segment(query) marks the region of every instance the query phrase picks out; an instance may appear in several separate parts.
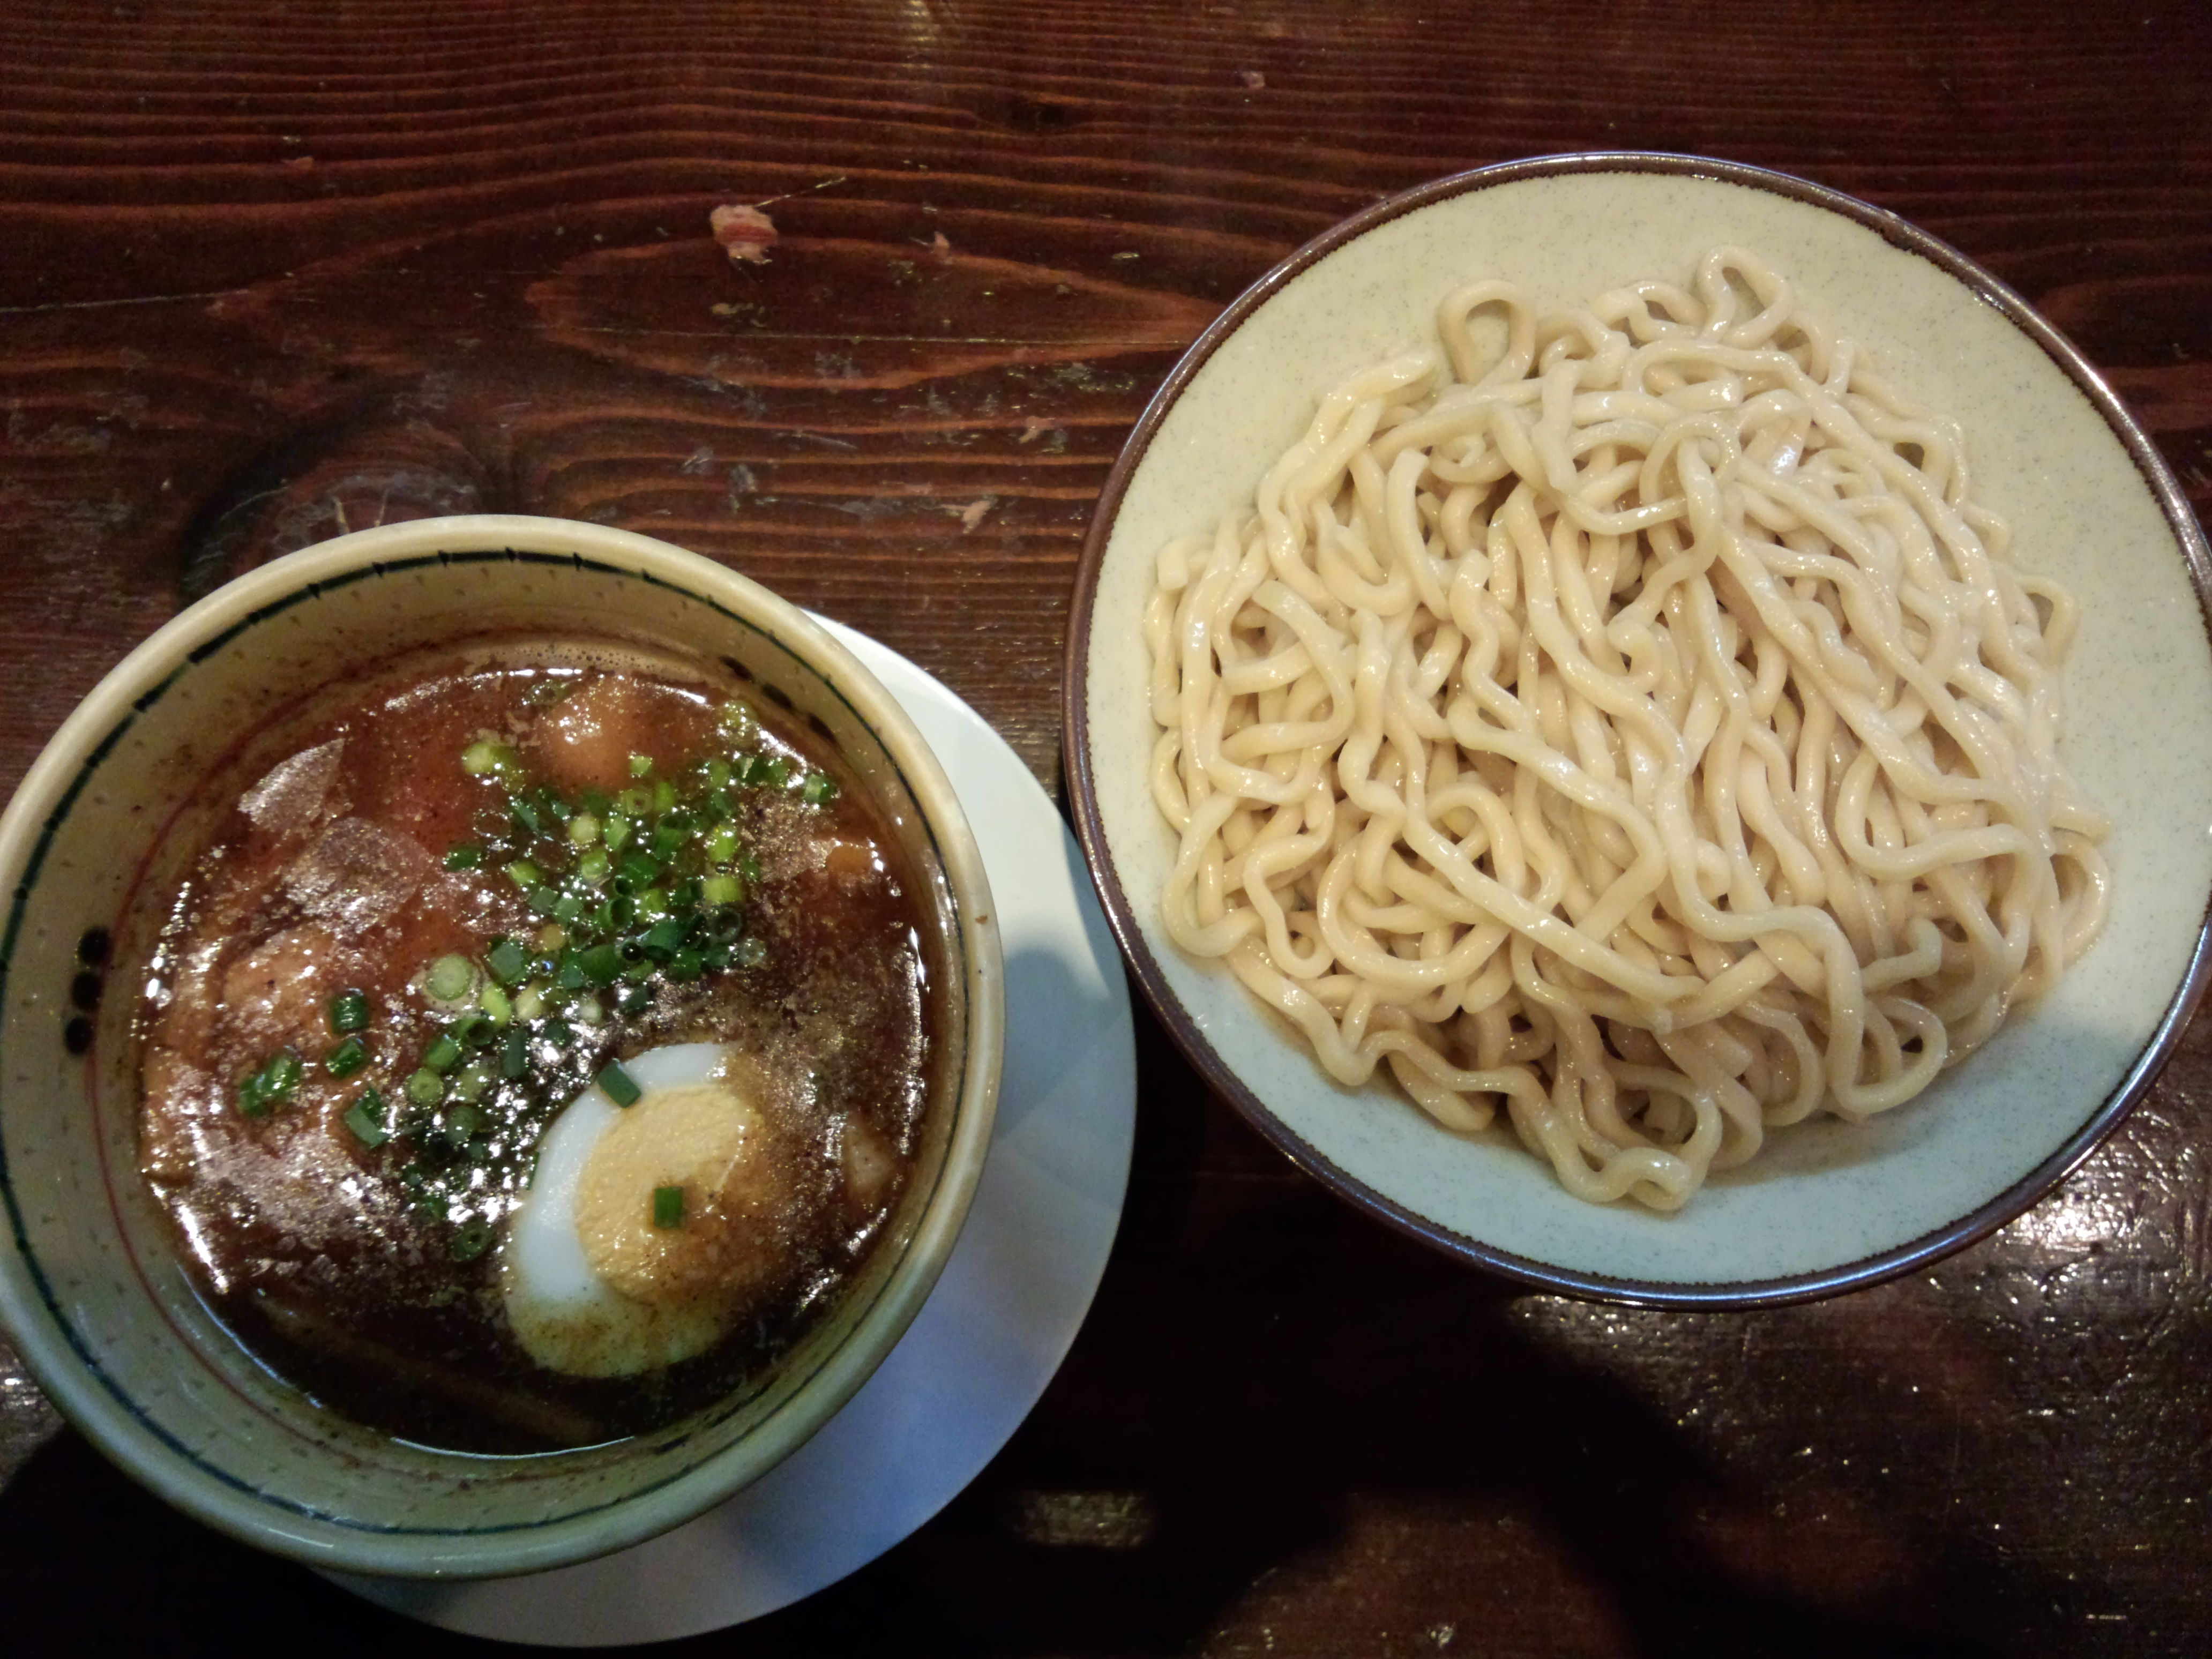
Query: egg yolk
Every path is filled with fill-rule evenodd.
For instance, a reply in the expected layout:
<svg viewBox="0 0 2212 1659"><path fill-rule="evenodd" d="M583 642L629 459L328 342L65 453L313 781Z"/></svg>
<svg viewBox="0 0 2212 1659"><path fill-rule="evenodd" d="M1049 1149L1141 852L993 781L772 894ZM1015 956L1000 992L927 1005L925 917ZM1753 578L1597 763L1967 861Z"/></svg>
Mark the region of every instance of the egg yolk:
<svg viewBox="0 0 2212 1659"><path fill-rule="evenodd" d="M718 1081L649 1091L600 1138L581 1173L575 1200L575 1224L587 1261L600 1280L617 1293L656 1305L710 1304L720 1308L742 1303L781 1275L788 1250L775 1223L782 1187L760 1115L749 1103ZM671 1226L655 1224L654 1194L671 1187L684 1192L680 1221Z"/></svg>
<svg viewBox="0 0 2212 1659"><path fill-rule="evenodd" d="M548 1131L531 1198L510 1221L500 1258L503 1298L512 1333L534 1360L554 1371L584 1376L634 1376L702 1354L792 1279L799 1256L791 1216L793 1174L787 1138L759 1108L768 1083L747 1060L725 1051L712 1068L651 1087L627 1109L592 1090L577 1098ZM655 1198L672 1188L683 1195L673 1216ZM654 1052L660 1062L686 1053L680 1048Z"/></svg>

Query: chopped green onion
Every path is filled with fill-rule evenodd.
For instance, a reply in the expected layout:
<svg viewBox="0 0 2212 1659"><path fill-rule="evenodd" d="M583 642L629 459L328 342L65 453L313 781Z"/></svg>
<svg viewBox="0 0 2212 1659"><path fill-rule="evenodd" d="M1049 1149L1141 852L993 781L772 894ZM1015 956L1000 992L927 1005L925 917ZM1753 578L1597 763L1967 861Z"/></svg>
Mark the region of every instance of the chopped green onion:
<svg viewBox="0 0 2212 1659"><path fill-rule="evenodd" d="M441 1002L456 1002L471 997L476 987L476 969L465 957L447 954L432 963L425 977L425 986L431 998Z"/></svg>
<svg viewBox="0 0 2212 1659"><path fill-rule="evenodd" d="M368 1054L365 1045L358 1036L350 1036L325 1055L323 1062L325 1071L333 1078L343 1079L360 1071L368 1064Z"/></svg>
<svg viewBox="0 0 2212 1659"><path fill-rule="evenodd" d="M460 763L464 771L471 775L480 775L502 769L514 759L513 753L504 745L487 738L470 744L464 750Z"/></svg>
<svg viewBox="0 0 2212 1659"><path fill-rule="evenodd" d="M486 964L492 975L502 985L513 985L524 975L527 968L527 955L521 945L510 939L502 939L496 942L487 954Z"/></svg>
<svg viewBox="0 0 2212 1659"><path fill-rule="evenodd" d="M391 1138L385 1115L385 1103L380 1092L373 1088L365 1090L342 1117L344 1124L366 1147L375 1148Z"/></svg>
<svg viewBox="0 0 2212 1659"><path fill-rule="evenodd" d="M287 1098L296 1088L303 1077L303 1066L298 1053L288 1048L281 1050L268 1061L261 1075L262 1088L265 1096L273 1102Z"/></svg>
<svg viewBox="0 0 2212 1659"><path fill-rule="evenodd" d="M740 700L725 709L724 732L744 738L683 763L635 751L620 791L587 788L568 795L534 777L511 743L487 733L464 757L472 775L495 774L497 783L462 811L472 823L443 854L447 870L502 873L532 917L514 939L495 935L466 955L427 961L416 983L441 1021L421 1033L418 1067L396 1087L382 1075L399 1042L382 1036L383 1006L359 991L331 1000L331 1038L302 1051L329 1076L380 1085L339 1111L362 1146L422 1140L417 1182L454 1224L482 1210L469 1195L470 1166L507 1158L510 1129L486 1127L470 1139L472 1123L535 1121L586 1078L625 1107L645 1092L610 1053L620 1029L605 1022L645 1016L684 993L659 994L659 981L682 985L732 969L759 969L775 958L770 945L747 931L744 908L761 887L759 860L746 848L738 787L785 790L817 809L842 799L839 779L787 753L775 754L753 710ZM298 1055L275 1057L237 1087L240 1109L265 1116L300 1087ZM675 1218L656 1224L683 1224L679 1188Z"/></svg>
<svg viewBox="0 0 2212 1659"><path fill-rule="evenodd" d="M449 1255L457 1264L470 1261L482 1256L491 1243L492 1234L490 1227L481 1220L464 1224L454 1231L449 1244Z"/></svg>
<svg viewBox="0 0 2212 1659"><path fill-rule="evenodd" d="M618 1062L611 1062L599 1073L595 1080L598 1085L617 1105L627 1108L641 1097L641 1089Z"/></svg>
<svg viewBox="0 0 2212 1659"><path fill-rule="evenodd" d="M683 1186L662 1186L653 1189L652 1202L653 1225L658 1229L679 1228L684 1223L685 1203Z"/></svg>

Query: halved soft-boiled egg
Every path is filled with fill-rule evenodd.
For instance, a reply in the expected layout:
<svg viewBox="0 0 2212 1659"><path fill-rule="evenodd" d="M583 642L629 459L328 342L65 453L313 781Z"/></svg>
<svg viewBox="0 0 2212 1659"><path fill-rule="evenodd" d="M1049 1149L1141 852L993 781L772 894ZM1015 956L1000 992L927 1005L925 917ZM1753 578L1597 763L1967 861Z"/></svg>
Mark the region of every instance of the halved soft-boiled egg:
<svg viewBox="0 0 2212 1659"><path fill-rule="evenodd" d="M534 1360L553 1370L581 1376L631 1376L703 1353L790 1277L795 1255L788 1220L792 1169L782 1137L766 1112L761 1073L740 1052L719 1043L692 1043L651 1049L622 1064L638 1096L626 1107L594 1085L567 1105L542 1137L534 1178L524 1202L507 1222L499 1270L506 1311L515 1336Z"/></svg>

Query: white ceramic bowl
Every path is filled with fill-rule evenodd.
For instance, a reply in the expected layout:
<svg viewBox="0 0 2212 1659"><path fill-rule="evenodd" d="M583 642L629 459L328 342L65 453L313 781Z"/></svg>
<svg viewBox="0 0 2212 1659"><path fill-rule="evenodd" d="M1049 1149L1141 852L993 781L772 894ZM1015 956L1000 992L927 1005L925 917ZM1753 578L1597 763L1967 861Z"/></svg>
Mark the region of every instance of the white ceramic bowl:
<svg viewBox="0 0 2212 1659"><path fill-rule="evenodd" d="M1067 757L1080 833L1117 933L1146 994L1211 1083L1290 1156L1352 1200L1449 1252L1552 1287L1663 1304L1759 1303L1818 1296L1906 1270L1978 1237L2023 1209L2087 1155L2155 1075L2203 986L2212 865L2212 673L2204 600L2212 574L2203 535L2157 454L2081 356L1986 271L1894 216L1806 182L1748 167L1680 156L1601 154L1523 161L1443 179L1379 204L1303 248L1239 299L1189 351L1140 421L1103 495L1078 580L1066 677ZM2083 623L2067 669L2064 757L2087 795L2111 814L2117 899L2107 933L2053 996L1909 1106L1856 1127L1832 1118L1775 1133L1756 1161L1711 1180L1679 1214L1577 1202L1504 1129L1466 1139L1447 1134L1392 1091L1339 1089L1225 972L1182 955L1165 937L1157 902L1175 848L1145 784L1152 742L1139 619L1159 547L1249 502L1261 473L1305 429L1321 395L1358 368L1435 340L1432 311L1445 292L1482 276L1516 281L1549 310L1644 276L1685 280L1701 253L1728 242L1757 249L1796 284L1806 309L1871 349L1905 397L1961 421L1979 498L2012 521L2017 564L2063 580L2082 602Z"/></svg>
<svg viewBox="0 0 2212 1659"><path fill-rule="evenodd" d="M708 560L641 537L587 525L517 516L423 520L349 535L253 570L174 619L111 672L47 745L0 821L0 891L9 895L0 959L0 1316L25 1364L61 1409L115 1461L179 1507L240 1538L324 1568L409 1576L485 1576L550 1568L629 1545L690 1518L754 1479L804 1442L866 1379L919 1310L957 1235L988 1146L1003 1042L1000 949L981 861L951 788L912 723L871 673L796 608ZM820 722L884 804L923 878L922 911L946 975L921 1158L880 1246L836 1306L766 1375L673 1428L606 1447L514 1459L447 1455L398 1443L318 1408L252 1362L204 1310L173 1255L166 1224L137 1176L131 941L147 930L125 902L164 823L238 735L283 702L395 655L505 627L629 641L734 663ZM79 940L96 927L121 940L95 1015L81 1012Z"/></svg>

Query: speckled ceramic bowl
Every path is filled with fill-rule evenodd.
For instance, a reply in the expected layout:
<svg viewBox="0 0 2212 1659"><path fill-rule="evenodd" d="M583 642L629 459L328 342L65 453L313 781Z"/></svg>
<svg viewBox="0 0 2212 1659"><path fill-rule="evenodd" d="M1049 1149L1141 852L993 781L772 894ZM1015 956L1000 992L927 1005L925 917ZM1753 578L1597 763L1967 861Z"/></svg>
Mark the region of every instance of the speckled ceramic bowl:
<svg viewBox="0 0 2212 1659"><path fill-rule="evenodd" d="M633 534L551 520L484 517L425 520L346 536L253 571L183 614L126 659L77 709L32 769L0 823L0 891L9 894L0 968L0 1317L41 1387L112 1458L169 1500L230 1534L321 1567L380 1574L478 1576L546 1569L626 1546L680 1522L746 1484L803 1443L863 1382L921 1306L958 1233L988 1146L1002 1048L1000 957L981 861L951 787L910 721L873 677L795 608L710 561ZM133 1002L149 921L128 898L164 824L237 736L287 699L396 655L503 628L615 639L731 661L821 724L884 802L926 880L922 908L946 975L921 1162L869 1267L785 1359L742 1391L669 1430L606 1447L516 1459L441 1454L394 1442L319 1409L248 1358L196 1299L137 1172ZM118 941L103 980L80 961L80 941L95 927Z"/></svg>
<svg viewBox="0 0 2212 1659"><path fill-rule="evenodd" d="M1145 992L1204 1075L1280 1148L1347 1199L1449 1252L1550 1287L1663 1304L1785 1302L1847 1289L1929 1261L2016 1215L2088 1153L2148 1085L2177 1036L2206 974L2206 899L2212 888L2212 651L2207 651L2207 546L2166 469L2105 385L2071 347L1985 270L1893 216L1802 181L1747 167L1680 156L1599 154L1516 163L1444 179L1379 204L1303 248L1243 295L1194 345L1146 413L1103 491L1079 576L1066 674L1067 759L1080 833L1110 917ZM1703 252L1726 242L1755 248L1796 283L1808 310L1872 349L1904 395L1962 422L1979 498L2010 519L2020 566L2062 578L2082 602L2083 624L2067 669L2065 758L2088 796L2112 815L2116 902L2107 933L2052 997L1910 1105L1857 1127L1832 1118L1776 1133L1752 1164L1714 1178L1679 1214L1578 1203L1503 1129L1468 1139L1449 1135L1393 1091L1340 1090L1226 973L1178 953L1159 925L1158 901L1175 847L1145 783L1152 743L1139 620L1158 548L1248 501L1262 471L1304 429L1322 394L1360 367L1434 340L1432 310L1444 292L1480 276L1507 277L1558 307L1633 278L1686 276Z"/></svg>

